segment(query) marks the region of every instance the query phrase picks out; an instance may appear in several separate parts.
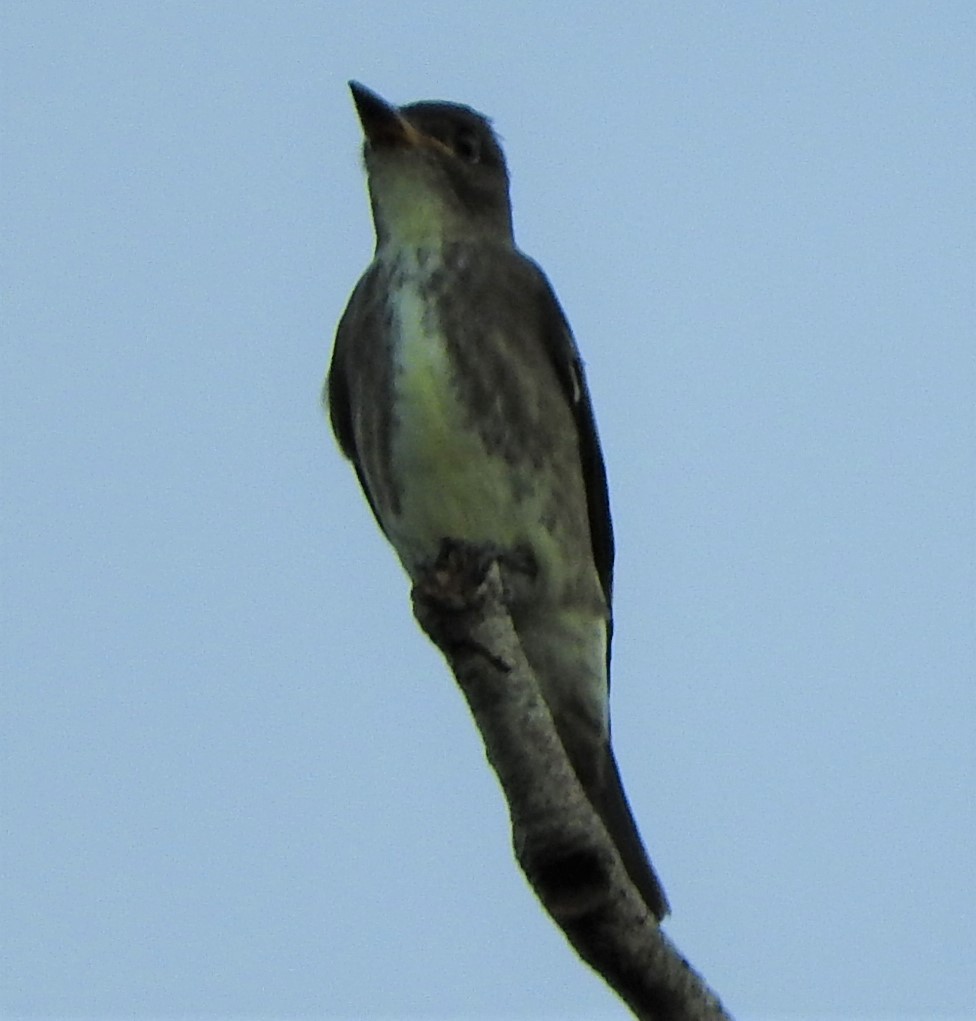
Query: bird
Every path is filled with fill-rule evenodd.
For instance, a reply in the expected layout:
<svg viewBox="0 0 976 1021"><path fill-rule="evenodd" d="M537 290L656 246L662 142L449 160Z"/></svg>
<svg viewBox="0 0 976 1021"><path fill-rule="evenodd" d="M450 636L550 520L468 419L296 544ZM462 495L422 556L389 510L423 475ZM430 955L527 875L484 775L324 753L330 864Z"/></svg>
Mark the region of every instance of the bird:
<svg viewBox="0 0 976 1021"><path fill-rule="evenodd" d="M605 466L580 354L565 314L545 273L515 244L507 164L491 120L467 105L444 101L420 101L397 107L357 81L348 83L364 136L363 157L375 236L374 257L355 287L338 325L323 397L340 450L351 461L374 518L415 584L435 560L445 541L479 544L496 551L506 575L506 597L516 634L535 675L572 768L617 849L629 877L654 918L663 920L670 906L632 816L611 744L609 703L614 543Z"/></svg>

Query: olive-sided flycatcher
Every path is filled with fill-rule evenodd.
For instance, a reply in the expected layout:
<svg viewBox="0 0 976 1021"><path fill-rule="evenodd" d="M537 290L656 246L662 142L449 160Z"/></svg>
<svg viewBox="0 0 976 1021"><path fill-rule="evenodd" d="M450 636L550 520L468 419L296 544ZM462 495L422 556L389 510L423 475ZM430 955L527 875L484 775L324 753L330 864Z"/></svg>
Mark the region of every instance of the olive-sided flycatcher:
<svg viewBox="0 0 976 1021"><path fill-rule="evenodd" d="M419 102L397 108L354 81L350 86L365 137L364 156L376 238L374 259L355 288L338 328L325 396L337 441L354 466L371 510L413 580L436 559L444 540L457 540L498 549L513 623L575 772L613 839L630 877L658 920L669 911L666 898L645 851L625 797L610 743L609 690L613 540L604 465L580 357L561 307L545 275L514 243L507 168L500 145L487 119L467 106L445 102Z"/></svg>

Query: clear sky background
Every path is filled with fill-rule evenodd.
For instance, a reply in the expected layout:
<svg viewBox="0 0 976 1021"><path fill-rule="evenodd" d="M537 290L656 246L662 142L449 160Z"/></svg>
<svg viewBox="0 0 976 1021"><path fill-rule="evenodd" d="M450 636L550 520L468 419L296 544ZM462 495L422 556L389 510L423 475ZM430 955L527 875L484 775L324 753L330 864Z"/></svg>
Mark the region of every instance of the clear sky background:
<svg viewBox="0 0 976 1021"><path fill-rule="evenodd" d="M335 324L373 246L347 78L356 77L396 102L450 97L493 116L511 164L518 241L549 273L583 348L606 454L618 542L613 708L615 742L628 793L675 910L666 930L740 1017L974 1017L976 862L974 647L974 336L976 7L966 2L666 4L498 3L7 3L0 10L2 97L2 866L0 880L0 1015L7 1017L625 1018L626 1012L573 955L535 901L512 859L505 807L455 682L411 619L406 578L378 532L317 405Z"/></svg>

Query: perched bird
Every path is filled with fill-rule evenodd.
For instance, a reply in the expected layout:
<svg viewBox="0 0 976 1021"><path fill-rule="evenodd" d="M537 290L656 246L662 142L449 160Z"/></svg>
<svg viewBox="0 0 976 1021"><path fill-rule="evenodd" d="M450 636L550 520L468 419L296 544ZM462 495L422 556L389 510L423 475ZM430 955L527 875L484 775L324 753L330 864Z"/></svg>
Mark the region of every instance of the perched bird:
<svg viewBox="0 0 976 1021"><path fill-rule="evenodd" d="M513 623L582 788L603 820L637 889L658 920L669 911L664 891L647 857L622 787L610 743L609 692L613 543L605 470L580 356L562 309L543 271L515 247L506 161L488 119L465 105L445 102L418 102L396 108L359 83L349 83L365 137L363 152L376 237L374 259L355 287L338 328L324 396L340 448L352 462L376 520L414 581L437 557L444 539L483 544L499 551Z"/></svg>

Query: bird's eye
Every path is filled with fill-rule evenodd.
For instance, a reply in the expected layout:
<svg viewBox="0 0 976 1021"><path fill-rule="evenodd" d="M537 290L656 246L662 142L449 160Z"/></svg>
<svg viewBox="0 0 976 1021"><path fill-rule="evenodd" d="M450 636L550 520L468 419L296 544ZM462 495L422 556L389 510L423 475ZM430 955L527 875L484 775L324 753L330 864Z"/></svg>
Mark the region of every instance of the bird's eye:
<svg viewBox="0 0 976 1021"><path fill-rule="evenodd" d="M480 140L474 132L468 131L462 131L455 138L453 148L458 157L467 163L475 164L481 161L481 147Z"/></svg>

